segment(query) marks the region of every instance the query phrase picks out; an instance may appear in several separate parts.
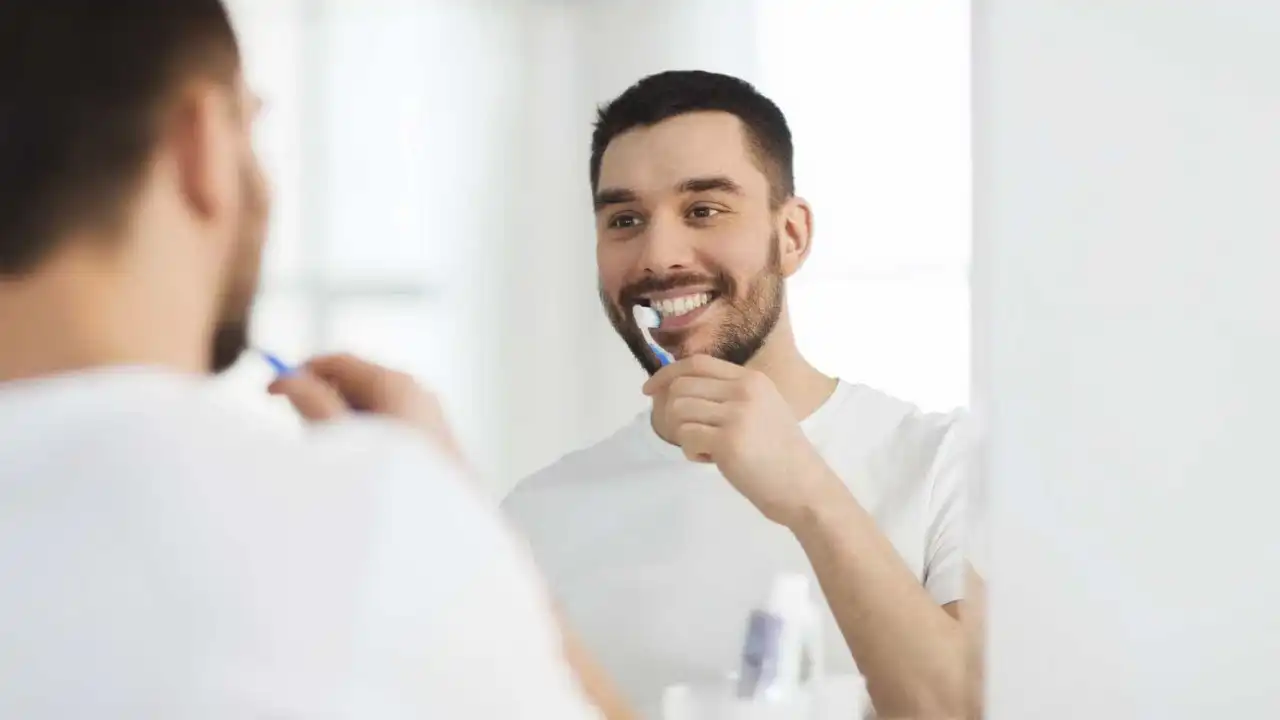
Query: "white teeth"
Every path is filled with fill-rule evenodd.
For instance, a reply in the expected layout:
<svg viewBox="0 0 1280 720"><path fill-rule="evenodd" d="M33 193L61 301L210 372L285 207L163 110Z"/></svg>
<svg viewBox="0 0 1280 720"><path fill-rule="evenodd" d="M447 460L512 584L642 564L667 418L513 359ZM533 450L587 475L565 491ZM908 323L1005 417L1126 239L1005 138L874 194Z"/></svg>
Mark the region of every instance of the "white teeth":
<svg viewBox="0 0 1280 720"><path fill-rule="evenodd" d="M665 317L681 316L701 307L710 301L710 293L703 292L695 294L653 301L652 306L656 309Z"/></svg>

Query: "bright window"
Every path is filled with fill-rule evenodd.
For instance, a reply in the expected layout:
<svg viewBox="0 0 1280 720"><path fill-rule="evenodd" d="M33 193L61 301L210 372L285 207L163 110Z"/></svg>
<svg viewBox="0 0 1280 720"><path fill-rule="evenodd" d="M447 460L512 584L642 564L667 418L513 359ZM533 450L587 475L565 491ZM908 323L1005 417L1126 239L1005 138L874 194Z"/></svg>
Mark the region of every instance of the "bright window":
<svg viewBox="0 0 1280 720"><path fill-rule="evenodd" d="M821 369L879 388L935 411L968 404L970 200L969 3L938 0L853 1L788 0L760 3L760 89L776 101L788 117L795 139L797 192L813 203L816 223L815 247L809 262L790 285L794 323L801 348Z"/></svg>
<svg viewBox="0 0 1280 720"><path fill-rule="evenodd" d="M449 281L461 260L439 245L452 229L438 218L451 198L438 187L440 147L457 141L455 113L428 104L442 93L437 61L428 54L430 34L444 23L417 3L373 4L303 0L236 0L230 4L241 42L248 81L265 102L255 141L273 186L274 205L253 332L255 344L296 362L318 352L344 349L413 373L446 392L446 405L467 403L467 386L457 381L455 367L433 364L432 342L440 342L464 357L469 351L466 338L441 338L445 307L462 289ZM228 375L228 386L259 406L269 406L292 418L282 403L262 399L262 388L271 373L265 364L250 356Z"/></svg>

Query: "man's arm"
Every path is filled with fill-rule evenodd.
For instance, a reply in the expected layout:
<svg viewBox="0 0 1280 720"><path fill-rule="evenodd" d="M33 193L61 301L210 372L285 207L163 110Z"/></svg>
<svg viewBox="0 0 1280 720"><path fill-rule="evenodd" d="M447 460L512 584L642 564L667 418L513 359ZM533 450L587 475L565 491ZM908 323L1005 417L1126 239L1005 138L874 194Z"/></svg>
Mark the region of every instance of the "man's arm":
<svg viewBox="0 0 1280 720"><path fill-rule="evenodd" d="M557 618L563 642L565 656L570 667L578 679L588 700L601 712L605 720L631 720L635 717L619 693L611 680L598 665L566 623L562 613L556 612Z"/></svg>
<svg viewBox="0 0 1280 720"><path fill-rule="evenodd" d="M725 478L769 519L793 531L814 568L831 609L866 680L874 705L882 717L963 718L978 695L967 662L972 653L959 617L965 614L965 550L964 521L970 446L952 423L936 449L931 474L925 566L926 589L906 566L893 545L805 436L790 406L767 375L707 356L693 356L664 367L645 384L644 392L654 398L654 426L659 435L681 448L690 460L715 463Z"/></svg>
<svg viewBox="0 0 1280 720"><path fill-rule="evenodd" d="M893 545L877 528L874 521L824 463L810 471L824 474L809 486L819 488L791 528L813 565L826 599L864 677L878 714L889 717L956 718L972 716L980 703L981 675L970 668L982 632L968 630L960 617L970 615L963 600L939 606L902 561Z"/></svg>

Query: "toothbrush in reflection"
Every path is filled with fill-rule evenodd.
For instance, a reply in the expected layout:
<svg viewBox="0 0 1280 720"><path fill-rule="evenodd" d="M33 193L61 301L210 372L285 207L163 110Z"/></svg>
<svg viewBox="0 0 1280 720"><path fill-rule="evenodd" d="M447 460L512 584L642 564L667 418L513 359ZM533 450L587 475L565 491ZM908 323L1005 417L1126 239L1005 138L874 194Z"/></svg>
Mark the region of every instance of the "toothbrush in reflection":
<svg viewBox="0 0 1280 720"><path fill-rule="evenodd" d="M661 317L657 310L643 305L634 305L632 309L635 321L644 339L651 350L656 356L660 366L666 366L675 361L673 356L653 340L651 330L660 327Z"/></svg>

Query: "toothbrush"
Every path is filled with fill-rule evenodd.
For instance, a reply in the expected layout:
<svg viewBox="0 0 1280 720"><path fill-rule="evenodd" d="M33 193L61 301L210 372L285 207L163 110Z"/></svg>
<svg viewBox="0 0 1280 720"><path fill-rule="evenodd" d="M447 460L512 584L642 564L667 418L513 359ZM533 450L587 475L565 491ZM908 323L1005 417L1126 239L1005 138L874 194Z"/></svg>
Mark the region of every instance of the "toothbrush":
<svg viewBox="0 0 1280 720"><path fill-rule="evenodd" d="M661 317L656 309L641 305L633 305L633 316L642 335L651 350L656 356L660 366L665 366L674 362L674 357L654 341L650 331L659 327L661 322Z"/></svg>
<svg viewBox="0 0 1280 720"><path fill-rule="evenodd" d="M264 350L258 349L257 352L271 365L277 376L284 377L292 374L295 370L275 355Z"/></svg>

